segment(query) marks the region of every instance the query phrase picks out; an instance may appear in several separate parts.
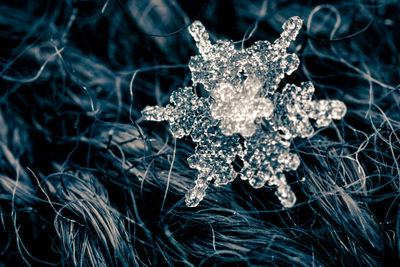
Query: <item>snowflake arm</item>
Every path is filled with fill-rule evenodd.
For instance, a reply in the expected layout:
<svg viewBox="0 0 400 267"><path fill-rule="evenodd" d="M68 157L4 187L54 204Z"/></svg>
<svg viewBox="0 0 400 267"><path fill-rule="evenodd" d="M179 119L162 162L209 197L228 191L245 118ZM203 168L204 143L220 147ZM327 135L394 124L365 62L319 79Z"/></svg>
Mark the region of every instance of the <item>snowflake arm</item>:
<svg viewBox="0 0 400 267"><path fill-rule="evenodd" d="M209 109L209 99L205 98L200 98L195 95L192 87L184 87L186 88L181 88L173 92L170 98L170 102L174 105L167 105L166 107L152 106L148 106L142 111L143 119L154 121L168 121L170 126L170 131L175 138L181 138L191 133L193 128L201 117L199 115L207 113Z"/></svg>

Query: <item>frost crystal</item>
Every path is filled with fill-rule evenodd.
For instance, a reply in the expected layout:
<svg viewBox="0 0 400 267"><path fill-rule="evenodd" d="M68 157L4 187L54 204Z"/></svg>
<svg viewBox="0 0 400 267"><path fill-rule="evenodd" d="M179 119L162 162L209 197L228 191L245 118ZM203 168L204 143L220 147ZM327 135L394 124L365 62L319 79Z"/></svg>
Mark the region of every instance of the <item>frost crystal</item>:
<svg viewBox="0 0 400 267"><path fill-rule="evenodd" d="M144 120L161 121L169 121L171 134L178 139L189 135L197 145L195 153L187 159L189 166L199 172L194 186L186 195L186 204L191 207L196 207L204 197L209 184L213 182L216 187L230 183L238 176L245 180L254 188L261 188L266 184L277 187L276 195L284 207L292 207L296 201L296 197L287 183L284 172L297 170L300 160L296 154L290 152L290 140L298 136L302 138L311 137L314 131L313 125L317 127L328 126L333 119L337 120L343 118L346 112L346 107L343 102L335 100L312 100L314 89L312 82L304 82L299 86L288 84L278 93L277 88L284 75L289 75L299 67L299 60L296 54L289 54L286 50L297 35L302 25L302 20L298 17L292 17L283 24L283 31L279 38L272 44L267 41L259 41L246 49L236 49L232 41L217 41L215 45L210 42L208 33L200 21L196 21L188 28L195 41L200 54L191 58L189 65L192 75L193 86L199 84L210 94L205 97L197 96L192 86L174 91L170 99L171 104L164 107L146 107L142 112Z"/></svg>

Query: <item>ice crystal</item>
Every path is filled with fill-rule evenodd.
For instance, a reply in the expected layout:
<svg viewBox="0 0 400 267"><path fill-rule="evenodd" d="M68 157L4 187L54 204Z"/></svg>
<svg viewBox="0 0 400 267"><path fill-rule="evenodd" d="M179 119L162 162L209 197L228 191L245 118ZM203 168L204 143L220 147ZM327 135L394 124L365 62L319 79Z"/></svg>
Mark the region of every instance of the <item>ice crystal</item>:
<svg viewBox="0 0 400 267"><path fill-rule="evenodd" d="M299 32L303 21L298 17L292 17L283 24L283 31L279 38L272 44L267 41L260 41L245 49L236 49L232 41L217 41L215 45L210 42L208 33L200 21L196 21L188 28L195 41L200 54L191 58L189 64L192 75L193 86L200 85L209 92L209 96L198 96L192 87L180 88L172 93L169 104L165 107L146 107L142 112L144 119L155 121L168 121L172 135L178 139L188 135L197 145L194 154L188 158L189 167L199 171L194 186L186 195L186 204L191 207L196 207L206 194L207 189L211 182L216 186L226 185L239 176L255 188L261 188L266 184L276 187L276 195L284 207L292 207L296 201L296 197L287 183L284 172L296 170L300 163L299 157L290 151L290 140L296 137L306 138L312 136L315 127L328 126L333 119L337 120L343 118L346 112L346 107L343 102L335 100L312 100L314 89L312 82L304 82L299 86L288 84L278 93L277 88L284 75L289 75L298 68L299 60L296 54L290 54L286 51Z"/></svg>
<svg viewBox="0 0 400 267"><path fill-rule="evenodd" d="M274 107L269 98L261 97L259 95L263 85L256 77L248 77L243 83L236 86L234 86L230 83L218 83L212 92L212 96L215 101L211 104L211 114L214 119L220 121L219 127L221 128L222 133L229 136L235 133L240 133L243 137L248 137L253 135L256 129L256 124L253 122L258 118L270 118L272 115Z"/></svg>

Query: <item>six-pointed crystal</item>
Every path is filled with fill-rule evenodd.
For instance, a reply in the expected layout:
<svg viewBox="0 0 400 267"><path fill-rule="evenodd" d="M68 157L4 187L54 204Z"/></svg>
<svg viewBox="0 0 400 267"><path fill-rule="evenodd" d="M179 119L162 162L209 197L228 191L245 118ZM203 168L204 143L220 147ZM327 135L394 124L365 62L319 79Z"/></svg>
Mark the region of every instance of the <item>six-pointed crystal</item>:
<svg viewBox="0 0 400 267"><path fill-rule="evenodd" d="M208 96L198 97L191 86L173 92L170 100L172 104L165 107L146 107L142 112L144 119L156 121L169 121L170 130L174 137L179 138L189 135L197 145L194 154L188 158L189 167L198 170L198 175L194 186L186 195L186 204L191 207L197 206L204 197L211 181L216 186L226 185L239 176L255 188L260 188L266 184L277 187L276 194L283 207L292 207L297 199L287 183L284 172L296 170L300 163L299 157L290 151L290 140L296 137L311 137L314 131L313 125L320 127L328 126L333 119L337 120L343 118L346 112L346 107L343 102L336 100L312 100L314 89L312 82L304 82L299 86L288 84L278 93L277 88L284 75L289 75L298 68L299 60L296 54L290 54L286 51L299 32L303 21L298 17L292 17L283 24L283 31L279 38L272 44L267 41L260 41L245 49L236 49L232 41L217 41L215 45L210 42L208 33L200 21L196 21L188 28L195 41L200 54L191 58L189 65L192 75L193 86L199 85L209 92Z"/></svg>

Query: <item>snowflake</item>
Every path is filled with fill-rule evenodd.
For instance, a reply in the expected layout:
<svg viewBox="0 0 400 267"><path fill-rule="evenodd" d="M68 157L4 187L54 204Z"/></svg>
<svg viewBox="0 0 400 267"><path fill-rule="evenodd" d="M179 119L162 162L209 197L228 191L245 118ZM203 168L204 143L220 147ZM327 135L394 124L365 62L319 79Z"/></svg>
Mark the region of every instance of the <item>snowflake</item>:
<svg viewBox="0 0 400 267"><path fill-rule="evenodd" d="M278 93L277 88L284 75L289 75L299 67L299 60L296 54L289 54L286 50L297 35L302 25L302 20L298 17L292 17L283 24L283 31L279 38L272 44L267 41L260 41L245 49L236 49L232 41L217 41L215 45L210 42L208 33L200 21L196 21L188 28L195 41L200 54L191 58L189 64L192 75L193 86L200 85L209 92L208 96L198 96L192 87L181 88L173 92L170 99L171 104L164 107L146 107L142 112L144 120L161 121L168 121L172 135L178 139L188 135L196 144L195 153L188 158L189 167L199 171L194 186L186 195L186 204L191 207L197 206L205 196L211 182L216 187L226 185L238 177L249 182L252 187L261 188L266 184L277 187L276 194L282 205L288 208L294 205L296 198L286 180L284 172L297 170L300 160L296 154L290 152L290 140L298 136L302 138L311 137L314 131L313 125L320 127L328 126L332 121L343 118L347 110L343 102L335 100L312 101L315 86L310 82L304 82L299 86L288 84Z"/></svg>

